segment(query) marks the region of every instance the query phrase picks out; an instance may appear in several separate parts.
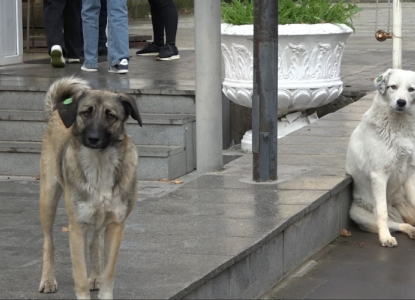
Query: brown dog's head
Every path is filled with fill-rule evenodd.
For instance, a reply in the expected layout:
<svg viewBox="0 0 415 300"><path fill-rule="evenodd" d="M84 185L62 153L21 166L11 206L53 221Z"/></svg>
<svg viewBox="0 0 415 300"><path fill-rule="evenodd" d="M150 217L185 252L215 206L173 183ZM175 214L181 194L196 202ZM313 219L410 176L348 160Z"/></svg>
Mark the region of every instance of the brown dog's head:
<svg viewBox="0 0 415 300"><path fill-rule="evenodd" d="M80 91L71 97L57 104L55 108L58 110L60 117L67 129L73 125L73 131L74 135L80 138L84 146L95 149L105 149L111 144L124 139L126 133L124 124L130 115L134 119L142 126L142 121L134 98L129 95L97 90L92 90L88 91Z"/></svg>

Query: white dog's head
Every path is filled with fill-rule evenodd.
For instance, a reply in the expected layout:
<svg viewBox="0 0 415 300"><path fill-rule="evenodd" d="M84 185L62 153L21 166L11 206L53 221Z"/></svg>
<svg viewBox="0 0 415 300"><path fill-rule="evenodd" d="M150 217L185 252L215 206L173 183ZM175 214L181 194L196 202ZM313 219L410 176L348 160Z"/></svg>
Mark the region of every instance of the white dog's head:
<svg viewBox="0 0 415 300"><path fill-rule="evenodd" d="M387 102L390 108L398 113L410 112L413 113L412 110L415 110L415 72L405 70L397 69L388 69L386 72L377 77L374 81L375 86L382 97L383 101Z"/></svg>

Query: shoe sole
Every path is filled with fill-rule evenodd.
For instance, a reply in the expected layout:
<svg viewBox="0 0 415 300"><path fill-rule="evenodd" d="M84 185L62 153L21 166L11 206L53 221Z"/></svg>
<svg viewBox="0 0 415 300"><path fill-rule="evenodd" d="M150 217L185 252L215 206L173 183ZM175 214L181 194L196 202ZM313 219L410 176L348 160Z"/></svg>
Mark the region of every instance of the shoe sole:
<svg viewBox="0 0 415 300"><path fill-rule="evenodd" d="M128 70L118 70L116 71L112 70L108 70L109 73L121 74L125 74L128 73Z"/></svg>
<svg viewBox="0 0 415 300"><path fill-rule="evenodd" d="M63 53L58 50L52 50L50 56L51 54L51 65L55 68L61 68L65 67L65 62L63 61L62 54Z"/></svg>
<svg viewBox="0 0 415 300"><path fill-rule="evenodd" d="M66 60L66 63L69 64L79 64L80 62L79 58L78 60Z"/></svg>
<svg viewBox="0 0 415 300"><path fill-rule="evenodd" d="M159 55L159 52L154 52L152 53L138 54L135 55L139 56L155 56Z"/></svg>
<svg viewBox="0 0 415 300"><path fill-rule="evenodd" d="M175 55L170 57L164 58L157 57L158 62L159 61L163 61L176 60L180 58L180 55Z"/></svg>
<svg viewBox="0 0 415 300"><path fill-rule="evenodd" d="M82 71L89 72L97 72L97 69L87 68L86 69L83 65L81 68Z"/></svg>

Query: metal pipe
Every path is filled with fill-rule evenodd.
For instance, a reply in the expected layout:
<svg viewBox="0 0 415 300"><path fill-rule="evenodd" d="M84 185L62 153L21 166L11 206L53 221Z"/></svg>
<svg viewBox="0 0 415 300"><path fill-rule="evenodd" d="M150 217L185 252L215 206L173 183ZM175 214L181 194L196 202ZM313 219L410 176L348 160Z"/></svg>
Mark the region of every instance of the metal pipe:
<svg viewBox="0 0 415 300"><path fill-rule="evenodd" d="M393 68L400 69L402 68L402 5L400 0L393 0Z"/></svg>
<svg viewBox="0 0 415 300"><path fill-rule="evenodd" d="M277 126L278 122L278 73L277 69L278 61L278 1L259 0L255 0L254 6L254 85L252 111L252 126L253 140L252 144L253 158L253 180L262 182L277 180L277 148L278 130Z"/></svg>
<svg viewBox="0 0 415 300"><path fill-rule="evenodd" d="M26 51L28 54L30 50L29 48L30 30L30 0L27 0L27 20L26 25L27 29L26 44Z"/></svg>
<svg viewBox="0 0 415 300"><path fill-rule="evenodd" d="M221 35L220 31L221 17L221 0L195 0L194 4L195 34L196 90L196 133L197 171L198 175L202 175L208 172L219 170L223 167L222 146L222 109L221 76Z"/></svg>

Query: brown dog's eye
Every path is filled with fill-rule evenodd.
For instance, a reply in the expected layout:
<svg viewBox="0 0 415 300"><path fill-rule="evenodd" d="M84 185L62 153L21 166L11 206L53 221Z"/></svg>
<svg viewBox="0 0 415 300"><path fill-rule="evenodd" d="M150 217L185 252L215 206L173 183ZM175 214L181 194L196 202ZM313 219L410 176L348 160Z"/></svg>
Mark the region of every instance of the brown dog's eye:
<svg viewBox="0 0 415 300"><path fill-rule="evenodd" d="M85 111L81 112L81 114L82 116L87 118L90 117L91 113L91 111L87 110L89 111Z"/></svg>
<svg viewBox="0 0 415 300"><path fill-rule="evenodd" d="M107 112L106 115L107 120L112 121L117 119L115 115L109 112Z"/></svg>

